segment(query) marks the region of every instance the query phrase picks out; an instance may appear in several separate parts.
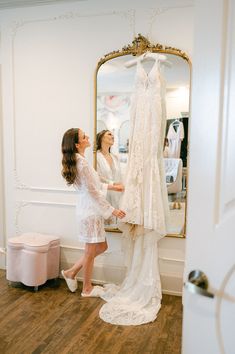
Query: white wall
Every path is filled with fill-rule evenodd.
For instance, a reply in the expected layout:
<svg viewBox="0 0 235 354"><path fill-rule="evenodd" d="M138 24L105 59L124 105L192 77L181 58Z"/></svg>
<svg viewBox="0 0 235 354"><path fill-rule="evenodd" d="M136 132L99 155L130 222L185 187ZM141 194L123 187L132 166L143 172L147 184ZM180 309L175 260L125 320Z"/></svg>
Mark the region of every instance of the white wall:
<svg viewBox="0 0 235 354"><path fill-rule="evenodd" d="M148 1L145 8L126 8L117 1L117 9L112 3L112 10L105 0L95 4L90 1L5 11L1 13L2 59L2 90L3 112L5 192L6 196L5 209L6 239L21 232L32 231L55 234L61 237L61 266L65 267L76 259L82 251L82 244L77 243L74 212L75 198L74 192L66 186L60 175L60 143L64 131L71 127L81 127L93 138L93 122L94 112L93 99L94 73L97 61L106 53L121 48L132 41L134 34L141 33L148 36L151 41L180 48L192 57L193 21L193 8L190 1L164 1L164 5L157 7L156 1ZM164 291L179 294L181 290L184 259L184 239L165 238L160 242L160 265ZM121 234L109 234L108 239L110 247L107 253L98 258L95 264L94 279L105 281L120 281L124 273L121 245ZM87 156L92 162L92 150Z"/></svg>
<svg viewBox="0 0 235 354"><path fill-rule="evenodd" d="M4 214L4 195L3 174L3 144L2 123L2 112L1 91L1 56L0 58L0 268L4 268L5 266L5 255L4 251L5 247L5 242L4 225L5 221Z"/></svg>

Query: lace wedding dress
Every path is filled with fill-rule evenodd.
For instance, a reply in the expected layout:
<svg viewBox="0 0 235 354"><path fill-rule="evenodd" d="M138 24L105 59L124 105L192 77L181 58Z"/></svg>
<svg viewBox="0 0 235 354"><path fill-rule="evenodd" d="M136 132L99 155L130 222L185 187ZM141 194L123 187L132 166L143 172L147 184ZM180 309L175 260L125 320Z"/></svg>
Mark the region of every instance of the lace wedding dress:
<svg viewBox="0 0 235 354"><path fill-rule="evenodd" d="M119 207L126 211L126 216L119 225L123 232L124 240L124 246L127 262L127 274L121 286L107 285L106 290L102 298L107 301L100 310L100 318L109 323L121 325L138 325L149 322L154 321L161 306L161 285L158 264L158 240L166 235L166 222L168 211L168 205L163 158L163 142L165 134L166 119L165 102L165 84L160 72L158 57L148 75L139 60L137 64L135 83L135 90L132 100L130 119L131 127L130 132L130 150L125 183L125 191Z"/></svg>

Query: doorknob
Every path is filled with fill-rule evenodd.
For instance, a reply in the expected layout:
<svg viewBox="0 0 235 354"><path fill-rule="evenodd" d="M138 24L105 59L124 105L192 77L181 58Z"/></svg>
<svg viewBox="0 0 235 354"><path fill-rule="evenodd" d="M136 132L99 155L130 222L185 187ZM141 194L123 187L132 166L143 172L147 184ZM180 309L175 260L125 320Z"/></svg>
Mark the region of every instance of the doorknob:
<svg viewBox="0 0 235 354"><path fill-rule="evenodd" d="M192 293L197 294L211 298L214 298L214 294L210 292L207 290L209 285L208 279L207 277L202 271L198 270L194 270L190 272L188 276L188 280L184 285L186 289Z"/></svg>

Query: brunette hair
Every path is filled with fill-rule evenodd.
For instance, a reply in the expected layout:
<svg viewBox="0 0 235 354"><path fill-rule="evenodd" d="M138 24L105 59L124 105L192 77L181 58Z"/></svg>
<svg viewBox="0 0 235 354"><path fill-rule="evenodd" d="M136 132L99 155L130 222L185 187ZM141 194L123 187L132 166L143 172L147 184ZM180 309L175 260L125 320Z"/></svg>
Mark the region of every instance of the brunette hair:
<svg viewBox="0 0 235 354"><path fill-rule="evenodd" d="M62 156L62 172L61 170L62 175L67 182L68 185L72 185L74 183L77 176L77 172L76 163L77 162L76 157L77 149L75 145L79 143L79 139L78 135L79 131L79 128L71 128L65 132L62 141L62 146L61 144L63 158Z"/></svg>
<svg viewBox="0 0 235 354"><path fill-rule="evenodd" d="M96 148L97 150L101 150L102 141L103 137L105 134L105 133L109 131L110 130L104 130L100 131L98 134L97 132L96 139ZM109 147L109 151L110 153L110 149Z"/></svg>

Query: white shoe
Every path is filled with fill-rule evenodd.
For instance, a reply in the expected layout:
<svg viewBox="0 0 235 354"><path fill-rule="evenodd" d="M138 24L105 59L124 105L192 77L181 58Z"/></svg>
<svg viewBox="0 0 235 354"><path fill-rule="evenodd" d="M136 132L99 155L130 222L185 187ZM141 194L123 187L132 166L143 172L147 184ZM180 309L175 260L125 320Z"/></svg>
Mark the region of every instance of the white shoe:
<svg viewBox="0 0 235 354"><path fill-rule="evenodd" d="M67 278L65 275L64 270L61 270L61 274L64 279L65 280L68 287L71 292L75 292L76 291L78 287L77 283L77 279L75 279Z"/></svg>
<svg viewBox="0 0 235 354"><path fill-rule="evenodd" d="M84 297L99 297L103 295L104 293L104 288L100 286L94 286L90 293L83 293L82 291L81 296Z"/></svg>

